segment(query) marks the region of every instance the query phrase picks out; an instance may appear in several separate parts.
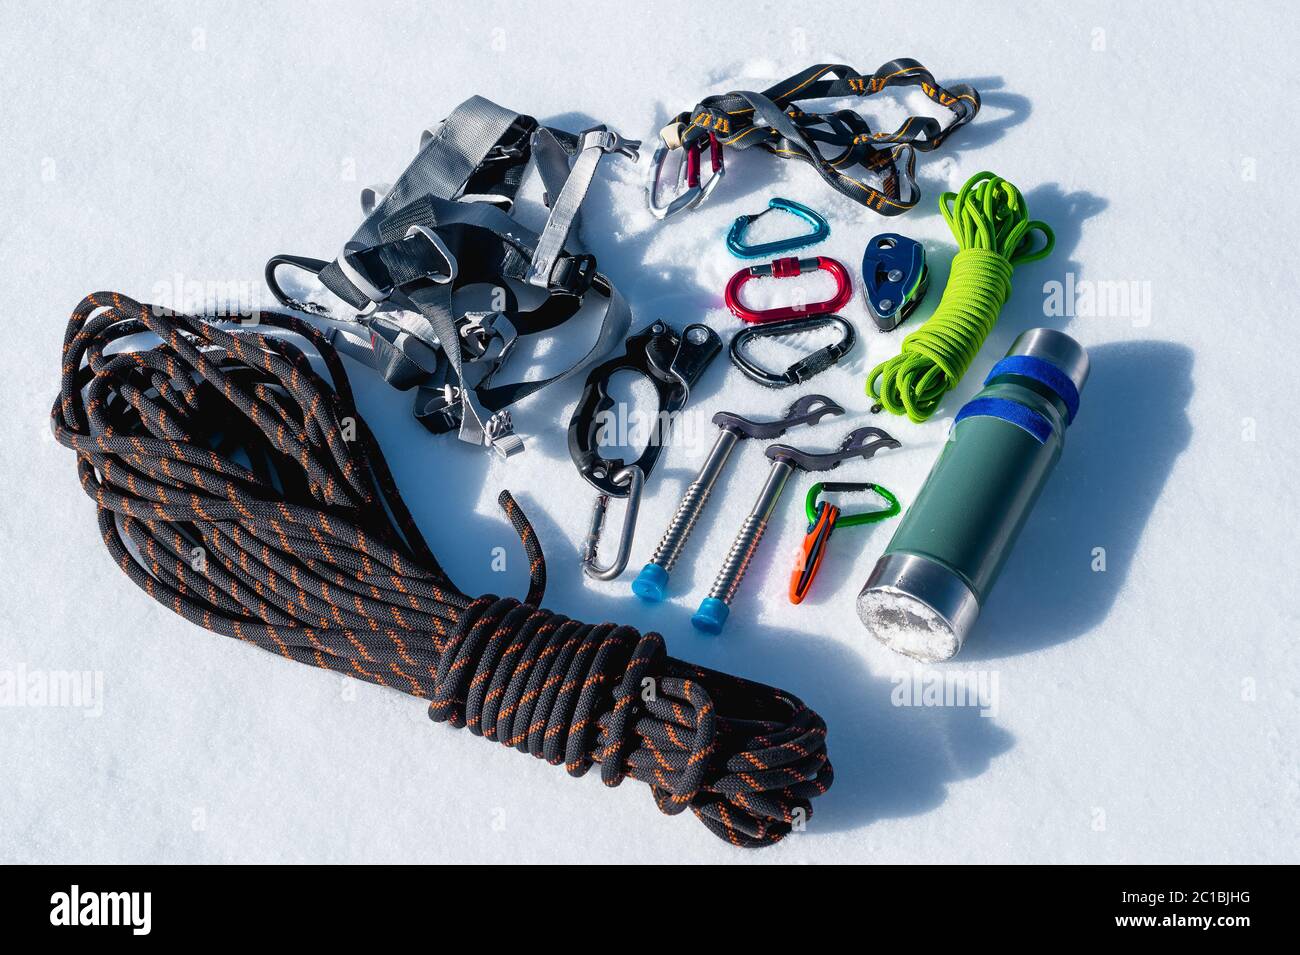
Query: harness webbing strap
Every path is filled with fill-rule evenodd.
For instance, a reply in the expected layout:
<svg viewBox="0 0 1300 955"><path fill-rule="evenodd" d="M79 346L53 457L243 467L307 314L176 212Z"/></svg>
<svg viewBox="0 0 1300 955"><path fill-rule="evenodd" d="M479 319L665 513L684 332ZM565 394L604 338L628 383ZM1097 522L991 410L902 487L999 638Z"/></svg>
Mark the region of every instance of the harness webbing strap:
<svg viewBox="0 0 1300 955"><path fill-rule="evenodd" d="M760 92L738 91L706 97L690 113L682 113L662 131L668 147L686 146L715 134L722 145L740 149L758 147L779 157L807 162L835 190L887 217L912 209L920 197L914 175L915 151L929 151L938 147L953 131L972 120L980 108L979 92L964 83L945 88L918 61L902 58L888 61L873 74L864 75L843 64L817 64ZM806 112L796 104L817 99L870 96L890 87L918 86L929 99L954 113L947 125L931 117L909 117L896 131L873 133L864 117L848 108L825 113ZM856 169L883 174L882 188L877 188L848 173ZM828 158L821 151L823 147L840 148L839 154Z"/></svg>
<svg viewBox="0 0 1300 955"><path fill-rule="evenodd" d="M470 180L500 142L507 149L518 144L502 141L516 124L522 121L528 128L524 135L530 135L535 122L479 96L473 96L457 107L432 134L424 137L418 154L373 213L354 234L353 241L371 244L378 238L377 224L396 210L426 195L447 199L455 198L463 192Z"/></svg>
<svg viewBox="0 0 1300 955"><path fill-rule="evenodd" d="M550 214L536 246L528 276L528 283L546 289L551 284L555 263L563 251L600 161L607 152L618 151L636 161L639 142L625 142L616 134L600 126L583 134L577 159L566 177L558 195L550 195Z"/></svg>

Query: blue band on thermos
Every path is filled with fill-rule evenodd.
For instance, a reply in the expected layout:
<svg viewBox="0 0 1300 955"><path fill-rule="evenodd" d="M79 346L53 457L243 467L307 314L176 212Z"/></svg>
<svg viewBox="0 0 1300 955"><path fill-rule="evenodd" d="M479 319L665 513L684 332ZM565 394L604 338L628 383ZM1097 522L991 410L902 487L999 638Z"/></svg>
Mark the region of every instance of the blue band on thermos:
<svg viewBox="0 0 1300 955"><path fill-rule="evenodd" d="M1052 433L1052 425L1042 414L1018 402L994 397L977 397L962 407L955 417L954 424L971 417L992 417L1001 419L1013 424L1031 434L1040 444L1045 443Z"/></svg>
<svg viewBox="0 0 1300 955"><path fill-rule="evenodd" d="M1027 355L1010 355L1001 359L993 366L985 380L986 385L1000 375L1011 374L1032 379L1046 386L1059 396L1066 407L1067 415L1067 425L1072 423L1079 406L1079 392L1072 379L1054 364L1038 357Z"/></svg>

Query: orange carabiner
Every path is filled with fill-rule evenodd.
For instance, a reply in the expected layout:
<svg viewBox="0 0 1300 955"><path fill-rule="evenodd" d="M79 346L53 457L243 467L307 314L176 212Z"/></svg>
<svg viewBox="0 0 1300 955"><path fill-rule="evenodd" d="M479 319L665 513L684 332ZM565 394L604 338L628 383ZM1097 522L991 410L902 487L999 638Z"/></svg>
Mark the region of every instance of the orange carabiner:
<svg viewBox="0 0 1300 955"><path fill-rule="evenodd" d="M800 604L807 594L825 556L828 542L841 510L834 505L824 502L818 508L815 522L809 525L796 566L790 579L789 598L792 604Z"/></svg>

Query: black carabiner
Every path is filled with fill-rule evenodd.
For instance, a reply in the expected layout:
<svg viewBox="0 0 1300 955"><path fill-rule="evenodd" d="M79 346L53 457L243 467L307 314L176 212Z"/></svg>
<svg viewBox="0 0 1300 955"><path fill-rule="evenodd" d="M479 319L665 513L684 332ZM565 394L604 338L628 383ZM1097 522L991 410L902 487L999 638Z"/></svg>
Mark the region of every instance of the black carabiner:
<svg viewBox="0 0 1300 955"><path fill-rule="evenodd" d="M729 346L729 357L735 367L752 380L767 387L780 388L802 383L835 364L853 349L856 339L856 333L852 324L837 314L812 316L765 324L750 324L734 335ZM781 372L775 372L762 367L743 353L744 346L754 338L783 337L832 325L841 330L840 339L800 359Z"/></svg>

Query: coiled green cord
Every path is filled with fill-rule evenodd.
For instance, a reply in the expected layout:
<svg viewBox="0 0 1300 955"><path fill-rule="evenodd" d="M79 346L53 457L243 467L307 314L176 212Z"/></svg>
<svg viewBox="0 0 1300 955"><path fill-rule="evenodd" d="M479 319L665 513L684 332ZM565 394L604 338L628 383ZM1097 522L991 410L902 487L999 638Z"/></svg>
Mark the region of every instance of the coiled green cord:
<svg viewBox="0 0 1300 955"><path fill-rule="evenodd" d="M1054 247L1054 234L1046 223L1029 219L1025 199L1014 185L988 171L972 175L958 193L942 193L938 205L957 241L959 250L953 260L949 279L937 310L922 326L904 339L900 354L874 367L867 377L867 392L892 414L905 414L914 422L923 422L933 414L945 393L957 385L985 341L1011 291L1013 267L1046 257ZM1036 231L1046 238L1041 248L1032 248Z"/></svg>

